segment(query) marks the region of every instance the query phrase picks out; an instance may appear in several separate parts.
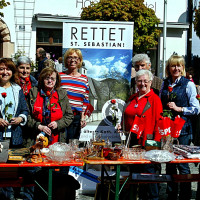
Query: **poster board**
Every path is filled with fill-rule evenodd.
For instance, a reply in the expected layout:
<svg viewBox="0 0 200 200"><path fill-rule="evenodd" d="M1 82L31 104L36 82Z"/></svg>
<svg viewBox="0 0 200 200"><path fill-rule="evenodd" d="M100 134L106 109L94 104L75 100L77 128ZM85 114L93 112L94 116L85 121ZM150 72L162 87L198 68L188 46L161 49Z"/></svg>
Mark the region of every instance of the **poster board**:
<svg viewBox="0 0 200 200"><path fill-rule="evenodd" d="M103 139L108 139L113 142L120 142L120 137L115 128L115 122L120 123L122 118L122 114L125 103L130 94L130 88L133 47L133 35L134 23L132 22L94 21L73 20L71 21L66 21L63 25L63 54L70 48L79 48L82 52L84 65L79 72L88 76L90 91L89 98L90 102L94 108L92 115L87 120L87 126L81 129L80 141L88 141L97 137Z"/></svg>

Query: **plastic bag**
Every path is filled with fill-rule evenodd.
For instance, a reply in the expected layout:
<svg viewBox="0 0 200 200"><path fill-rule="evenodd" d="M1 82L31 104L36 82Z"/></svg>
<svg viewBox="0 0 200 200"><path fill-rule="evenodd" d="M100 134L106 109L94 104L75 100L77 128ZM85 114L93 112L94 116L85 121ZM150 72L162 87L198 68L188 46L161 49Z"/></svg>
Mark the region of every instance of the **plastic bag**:
<svg viewBox="0 0 200 200"><path fill-rule="evenodd" d="M8 159L8 152L9 146L9 142L5 141L0 141L0 163L6 163Z"/></svg>
<svg viewBox="0 0 200 200"><path fill-rule="evenodd" d="M175 155L166 150L149 150L151 151L147 151L145 154L144 158L151 161L162 163L167 162L171 162L169 161L175 160Z"/></svg>

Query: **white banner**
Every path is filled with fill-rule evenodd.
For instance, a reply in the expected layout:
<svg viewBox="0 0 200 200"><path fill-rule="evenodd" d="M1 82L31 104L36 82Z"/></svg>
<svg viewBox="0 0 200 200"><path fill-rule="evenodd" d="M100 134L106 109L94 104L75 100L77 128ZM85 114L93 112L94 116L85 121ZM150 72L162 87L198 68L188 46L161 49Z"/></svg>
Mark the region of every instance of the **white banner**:
<svg viewBox="0 0 200 200"><path fill-rule="evenodd" d="M120 140L119 133L116 132L116 123L120 123L121 121L123 109L125 102L129 96L130 92L130 86L133 48L133 22L88 21L72 21L68 21L63 24L63 55L68 48L77 48L81 50L83 55L83 61L85 65L81 68L79 72L87 75L89 82L90 92L89 96L90 102L95 109L89 119L87 119L87 126L81 130L80 140L84 141L88 141L95 136L94 135L103 139L108 139L113 142L119 142Z"/></svg>
<svg viewBox="0 0 200 200"><path fill-rule="evenodd" d="M96 22L80 21L80 22L73 23L75 22L70 22L64 23L64 26L63 30L68 30L63 32L63 48L88 48L109 49L132 49L132 47L133 43L131 42L133 37L133 23L129 22L125 23L126 22Z"/></svg>

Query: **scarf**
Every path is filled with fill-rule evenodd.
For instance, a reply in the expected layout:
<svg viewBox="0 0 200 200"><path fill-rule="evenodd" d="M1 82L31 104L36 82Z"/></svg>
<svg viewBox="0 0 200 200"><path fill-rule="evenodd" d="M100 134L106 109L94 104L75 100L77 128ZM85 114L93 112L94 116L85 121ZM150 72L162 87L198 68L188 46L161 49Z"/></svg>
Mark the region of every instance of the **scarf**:
<svg viewBox="0 0 200 200"><path fill-rule="evenodd" d="M25 96L26 98L27 96L28 95L31 88L31 84L30 77L31 76L27 77L24 79L20 77L20 85L22 89Z"/></svg>

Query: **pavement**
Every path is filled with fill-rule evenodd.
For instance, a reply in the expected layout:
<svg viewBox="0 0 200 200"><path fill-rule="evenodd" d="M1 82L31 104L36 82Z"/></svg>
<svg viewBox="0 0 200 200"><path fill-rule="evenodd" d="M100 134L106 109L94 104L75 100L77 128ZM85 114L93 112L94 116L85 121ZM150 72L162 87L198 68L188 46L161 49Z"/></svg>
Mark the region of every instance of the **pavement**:
<svg viewBox="0 0 200 200"><path fill-rule="evenodd" d="M92 193L88 194L83 194L78 191L77 190L76 200L94 200L95 198L95 193L91 194ZM161 185L160 183L160 187L159 200L165 200L167 199L166 188L167 184L166 183L162 183ZM196 199L197 183L198 182L192 182L192 196L191 200L195 200ZM188 164L190 165L191 172L192 174L196 174L200 173L198 171L198 166L194 166L196 165L193 163ZM162 164L162 174L165 174L165 164Z"/></svg>
<svg viewBox="0 0 200 200"><path fill-rule="evenodd" d="M91 192L87 194L88 193L84 193L84 194L80 191L78 190L76 194L76 200L94 200L95 198L95 190L92 194ZM167 199L166 188L167 184L165 183L161 183L160 186L159 200L165 200ZM196 197L197 186L197 182L192 182L192 196L191 200L197 200ZM188 164L190 165L191 173L193 174L197 174L199 173L198 170L198 168L200 168L193 163ZM162 174L165 174L165 164L162 164ZM23 200L21 199L16 199L19 200ZM99 199L100 198L96 199L99 200Z"/></svg>

